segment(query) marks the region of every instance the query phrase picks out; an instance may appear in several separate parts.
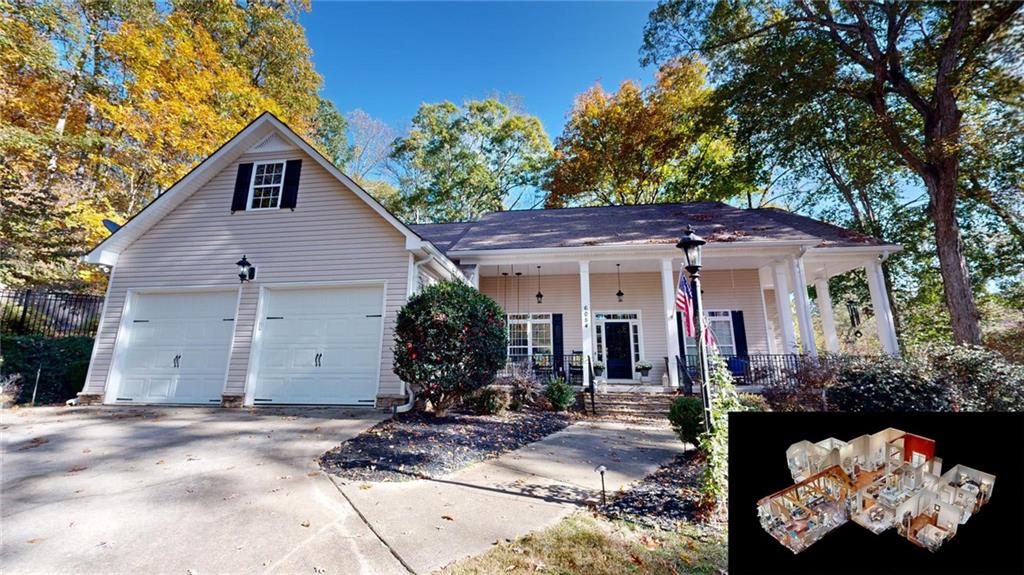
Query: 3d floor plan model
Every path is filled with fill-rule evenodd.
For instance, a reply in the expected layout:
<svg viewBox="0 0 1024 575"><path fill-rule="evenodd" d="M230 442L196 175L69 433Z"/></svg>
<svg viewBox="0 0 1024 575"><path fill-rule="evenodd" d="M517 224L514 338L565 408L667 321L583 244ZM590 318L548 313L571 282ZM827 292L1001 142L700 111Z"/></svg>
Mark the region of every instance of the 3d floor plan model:
<svg viewBox="0 0 1024 575"><path fill-rule="evenodd" d="M963 524L991 498L995 476L958 464L942 474L942 459L934 457L936 441L890 427L875 434L861 436L846 442L831 438L814 443L802 441L788 447L786 456L795 484L757 501L758 514L762 527L777 540L795 553L802 551L829 532L850 520L876 533L895 527L900 535L916 545L935 551L956 533L958 525Z"/></svg>

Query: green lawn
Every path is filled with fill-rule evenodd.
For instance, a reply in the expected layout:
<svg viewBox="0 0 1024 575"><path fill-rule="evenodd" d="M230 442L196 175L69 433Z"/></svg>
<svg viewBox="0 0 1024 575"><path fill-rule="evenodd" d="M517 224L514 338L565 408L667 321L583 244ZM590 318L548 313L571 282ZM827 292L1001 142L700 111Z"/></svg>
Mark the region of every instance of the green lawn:
<svg viewBox="0 0 1024 575"><path fill-rule="evenodd" d="M699 533L695 528L687 526L679 533L649 529L624 522L596 518L587 513L577 513L547 529L521 538L511 543L501 543L486 553L459 562L441 571L444 575L474 575L543 573L554 574L617 575L630 573L655 574L703 573L716 574L727 569L726 535L710 535Z"/></svg>

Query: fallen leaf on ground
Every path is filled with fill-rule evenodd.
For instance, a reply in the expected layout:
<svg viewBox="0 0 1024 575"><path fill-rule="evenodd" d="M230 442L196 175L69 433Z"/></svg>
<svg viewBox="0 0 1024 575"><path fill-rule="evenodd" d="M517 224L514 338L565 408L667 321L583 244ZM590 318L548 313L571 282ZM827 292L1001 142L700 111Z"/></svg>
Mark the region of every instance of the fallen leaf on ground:
<svg viewBox="0 0 1024 575"><path fill-rule="evenodd" d="M45 539L43 538L34 538L27 541L28 544L37 544L43 541Z"/></svg>
<svg viewBox="0 0 1024 575"><path fill-rule="evenodd" d="M68 470L68 473L75 473L83 471L87 469L87 467L85 466L75 466Z"/></svg>
<svg viewBox="0 0 1024 575"><path fill-rule="evenodd" d="M301 522L301 526L306 527L306 528L310 527L310 523L308 520Z"/></svg>
<svg viewBox="0 0 1024 575"><path fill-rule="evenodd" d="M36 437L31 440L28 444L19 449L19 451L23 451L35 448L45 444L49 442L48 438L42 437Z"/></svg>
<svg viewBox="0 0 1024 575"><path fill-rule="evenodd" d="M307 473L308 478L309 477L315 477L321 474L320 473L319 471L311 471Z"/></svg>
<svg viewBox="0 0 1024 575"><path fill-rule="evenodd" d="M165 464L165 460L162 460L162 459L158 461L157 460L156 465L160 465Z"/></svg>
<svg viewBox="0 0 1024 575"><path fill-rule="evenodd" d="M454 520L451 516L445 515L444 516L443 514L442 519L449 521L454 521Z"/></svg>

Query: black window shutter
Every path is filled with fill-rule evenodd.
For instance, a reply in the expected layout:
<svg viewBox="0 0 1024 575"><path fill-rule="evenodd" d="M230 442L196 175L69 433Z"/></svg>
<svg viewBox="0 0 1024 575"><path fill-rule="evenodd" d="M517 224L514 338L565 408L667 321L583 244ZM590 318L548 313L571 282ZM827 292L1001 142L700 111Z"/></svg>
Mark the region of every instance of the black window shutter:
<svg viewBox="0 0 1024 575"><path fill-rule="evenodd" d="M556 368L558 371L562 371L564 353L563 330L563 314L552 314L552 351Z"/></svg>
<svg viewBox="0 0 1024 575"><path fill-rule="evenodd" d="M748 356L748 349L743 316L743 312L738 310L732 310L731 314L735 343L736 355L743 357Z"/></svg>
<svg viewBox="0 0 1024 575"><path fill-rule="evenodd" d="M254 163L241 163L238 168L235 185L231 209L232 212L239 211L243 211L247 209L247 203L253 168Z"/></svg>
<svg viewBox="0 0 1024 575"><path fill-rule="evenodd" d="M294 210L297 204L297 196L302 160L288 160L286 164L282 198L280 204L281 209L288 208Z"/></svg>

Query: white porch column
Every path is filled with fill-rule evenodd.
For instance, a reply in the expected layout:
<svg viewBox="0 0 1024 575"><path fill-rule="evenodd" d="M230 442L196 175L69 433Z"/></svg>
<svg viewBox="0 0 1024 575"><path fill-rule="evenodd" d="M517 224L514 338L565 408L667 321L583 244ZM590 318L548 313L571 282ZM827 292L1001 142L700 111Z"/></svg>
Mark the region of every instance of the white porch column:
<svg viewBox="0 0 1024 575"><path fill-rule="evenodd" d="M794 257L790 262L794 283L793 287L798 317L798 322L800 333L802 350L804 354L813 357L817 357L817 351L808 296L806 276L802 257Z"/></svg>
<svg viewBox="0 0 1024 575"><path fill-rule="evenodd" d="M891 307L885 286L881 263L878 259L872 259L865 266L873 309L877 324L878 335L883 349L887 354L898 356L899 352L898 341L896 335Z"/></svg>
<svg viewBox="0 0 1024 575"><path fill-rule="evenodd" d="M662 258L661 263L661 270L663 305L666 334L668 365L667 365L670 386L677 389L680 384L676 364L679 351L679 335L677 330L675 296L676 286L673 266L671 258Z"/></svg>
<svg viewBox="0 0 1024 575"><path fill-rule="evenodd" d="M770 322L767 309L767 304L764 292L770 280L771 269L767 267L763 267L758 269L759 285L759 293L765 330L768 353L773 355L778 353L777 343L772 323Z"/></svg>
<svg viewBox="0 0 1024 575"><path fill-rule="evenodd" d="M590 378L590 370L587 361L594 362L593 356L592 321L592 313L590 293L589 266L589 261L580 261L579 266L580 272L579 276L580 280L582 336L582 351L584 360L583 379L583 383L584 387L588 387L591 383Z"/></svg>
<svg viewBox="0 0 1024 575"><path fill-rule="evenodd" d="M819 309L826 347L827 351L831 353L839 353L839 342L834 319L832 303L827 278L816 278L815 283L817 304Z"/></svg>
<svg viewBox="0 0 1024 575"><path fill-rule="evenodd" d="M471 271L469 279L470 284L479 292L480 276L480 265L474 265Z"/></svg>
<svg viewBox="0 0 1024 575"><path fill-rule="evenodd" d="M788 271L786 262L778 262L773 265L774 285L774 291L777 310L778 324L782 338L782 348L779 353L797 353L795 334L793 330L793 321L792 310L789 299Z"/></svg>

